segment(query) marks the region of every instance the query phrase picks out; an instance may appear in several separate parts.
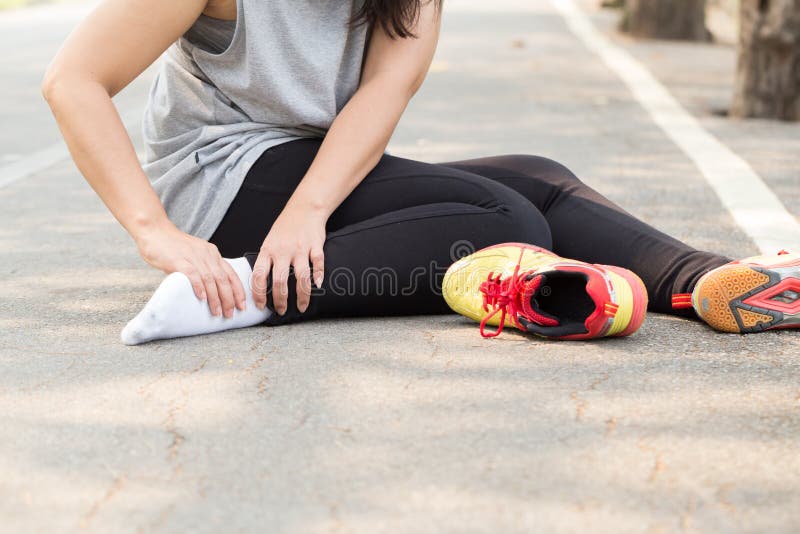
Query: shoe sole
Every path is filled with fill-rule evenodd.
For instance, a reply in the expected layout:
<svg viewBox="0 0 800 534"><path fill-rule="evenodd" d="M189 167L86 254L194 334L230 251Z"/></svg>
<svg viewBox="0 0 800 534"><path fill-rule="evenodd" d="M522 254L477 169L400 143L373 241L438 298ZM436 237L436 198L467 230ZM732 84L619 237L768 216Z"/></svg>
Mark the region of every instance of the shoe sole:
<svg viewBox="0 0 800 534"><path fill-rule="evenodd" d="M695 310L702 319L717 330L733 333L755 333L768 330L800 327L800 259L789 262L771 266L740 264L725 265L708 273L699 280L692 296L692 303Z"/></svg>

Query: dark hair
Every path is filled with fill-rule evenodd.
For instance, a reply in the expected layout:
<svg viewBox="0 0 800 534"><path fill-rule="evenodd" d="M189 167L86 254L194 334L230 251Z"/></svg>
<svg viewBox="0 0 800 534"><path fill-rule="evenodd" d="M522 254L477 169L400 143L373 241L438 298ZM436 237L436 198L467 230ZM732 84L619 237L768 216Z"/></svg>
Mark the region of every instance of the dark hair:
<svg viewBox="0 0 800 534"><path fill-rule="evenodd" d="M419 16L421 6L428 2L434 2L437 10L441 10L443 0L395 0L364 0L362 6L353 16L350 21L351 28L366 23L371 28L378 23L393 40L397 37L404 38L411 37L416 38L417 36L411 32L411 28L415 25Z"/></svg>

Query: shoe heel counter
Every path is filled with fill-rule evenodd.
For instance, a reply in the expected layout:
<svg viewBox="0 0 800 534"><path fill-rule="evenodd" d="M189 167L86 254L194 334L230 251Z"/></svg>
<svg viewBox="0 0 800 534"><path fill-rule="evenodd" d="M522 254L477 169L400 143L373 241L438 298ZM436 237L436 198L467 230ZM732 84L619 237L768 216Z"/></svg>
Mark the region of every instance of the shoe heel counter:
<svg viewBox="0 0 800 534"><path fill-rule="evenodd" d="M635 332L644 321L648 302L647 290L639 277L629 270L613 266L604 266L613 285L618 308L611 326L605 336L626 336Z"/></svg>

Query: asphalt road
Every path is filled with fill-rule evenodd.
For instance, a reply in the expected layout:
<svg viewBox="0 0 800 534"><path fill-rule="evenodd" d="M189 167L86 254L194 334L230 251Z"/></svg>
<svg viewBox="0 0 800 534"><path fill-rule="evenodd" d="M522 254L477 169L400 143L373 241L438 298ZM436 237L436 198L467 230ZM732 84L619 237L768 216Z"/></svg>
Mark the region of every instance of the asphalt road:
<svg viewBox="0 0 800 534"><path fill-rule="evenodd" d="M270 329L257 328L131 347L120 345L119 330L140 309L162 276L139 261L134 247L68 160L58 161L0 189L0 532L125 532L375 532L686 531L797 532L800 518L800 335L791 331L745 336L716 334L702 324L651 314L640 332L630 338L583 343L549 342L510 332L490 342L481 339L475 326L456 316L326 321ZM440 47L425 85L412 102L389 147L393 153L434 162L502 153L531 153L553 157L638 216L689 243L736 257L757 252L688 157L660 130L619 79L572 35L548 2L497 1L489 10L474 0L448 0ZM610 38L647 66L705 129L749 162L795 217L800 214L800 126L766 121L730 121L714 113L729 101L734 54L727 46L636 42L610 34ZM70 3L0 15L0 173L61 142L37 87L46 63L87 7ZM147 95L152 70L117 97L122 113L136 115ZM596 26L611 32L611 14L591 12ZM133 120L131 134L139 144L138 127Z"/></svg>

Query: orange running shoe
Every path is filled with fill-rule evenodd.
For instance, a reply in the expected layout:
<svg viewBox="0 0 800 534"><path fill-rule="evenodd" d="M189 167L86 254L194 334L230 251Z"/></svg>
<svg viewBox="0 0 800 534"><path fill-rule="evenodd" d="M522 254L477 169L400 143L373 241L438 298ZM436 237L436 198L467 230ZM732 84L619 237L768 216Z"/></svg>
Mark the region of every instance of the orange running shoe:
<svg viewBox="0 0 800 534"><path fill-rule="evenodd" d="M485 337L499 336L505 326L513 326L523 331L547 338L576 340L612 336L624 336L634 333L644 321L647 305L647 291L638 276L624 268L592 264L563 258L543 248L519 243L505 243L482 249L457 261L447 270L443 282L443 295L452 310L480 323L480 334ZM487 325L497 326L496 330L488 331Z"/></svg>
<svg viewBox="0 0 800 534"><path fill-rule="evenodd" d="M755 256L732 262L712 270L701 277L691 294L673 296L673 307L692 307L703 320L718 331L740 333L753 333L768 330L800 327L800 254L792 254L782 251L776 255Z"/></svg>

